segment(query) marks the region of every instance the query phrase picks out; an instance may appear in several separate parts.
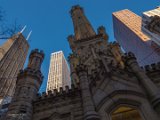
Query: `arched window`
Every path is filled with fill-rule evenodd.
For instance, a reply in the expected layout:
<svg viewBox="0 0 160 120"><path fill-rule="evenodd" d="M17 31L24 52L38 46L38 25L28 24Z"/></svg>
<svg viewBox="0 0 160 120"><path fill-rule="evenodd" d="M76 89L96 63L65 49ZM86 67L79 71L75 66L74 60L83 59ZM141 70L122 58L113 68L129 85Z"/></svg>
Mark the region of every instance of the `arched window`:
<svg viewBox="0 0 160 120"><path fill-rule="evenodd" d="M111 120L143 120L143 119L140 114L138 110L136 108L132 107L128 106L130 107L126 106L121 106L119 107L111 113Z"/></svg>

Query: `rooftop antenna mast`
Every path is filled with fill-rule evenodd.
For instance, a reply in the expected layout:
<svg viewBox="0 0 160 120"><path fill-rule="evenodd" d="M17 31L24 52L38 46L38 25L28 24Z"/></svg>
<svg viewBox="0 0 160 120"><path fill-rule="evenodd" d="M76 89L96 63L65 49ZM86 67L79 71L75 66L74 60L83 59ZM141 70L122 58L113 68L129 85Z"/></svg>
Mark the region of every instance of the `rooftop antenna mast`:
<svg viewBox="0 0 160 120"><path fill-rule="evenodd" d="M26 24L20 32L21 33L23 33L26 28Z"/></svg>
<svg viewBox="0 0 160 120"><path fill-rule="evenodd" d="M30 31L26 39L28 42L29 37L30 38L32 31Z"/></svg>

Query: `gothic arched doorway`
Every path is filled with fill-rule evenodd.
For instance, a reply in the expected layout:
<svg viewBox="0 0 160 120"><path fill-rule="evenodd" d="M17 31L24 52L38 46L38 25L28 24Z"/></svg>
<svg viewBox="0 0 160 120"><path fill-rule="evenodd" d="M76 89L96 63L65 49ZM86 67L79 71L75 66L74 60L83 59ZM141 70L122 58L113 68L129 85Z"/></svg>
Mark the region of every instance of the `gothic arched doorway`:
<svg viewBox="0 0 160 120"><path fill-rule="evenodd" d="M139 112L140 111L136 109L136 108L128 106L121 106L119 107L112 112L111 115L111 120L143 120L143 119L140 114Z"/></svg>

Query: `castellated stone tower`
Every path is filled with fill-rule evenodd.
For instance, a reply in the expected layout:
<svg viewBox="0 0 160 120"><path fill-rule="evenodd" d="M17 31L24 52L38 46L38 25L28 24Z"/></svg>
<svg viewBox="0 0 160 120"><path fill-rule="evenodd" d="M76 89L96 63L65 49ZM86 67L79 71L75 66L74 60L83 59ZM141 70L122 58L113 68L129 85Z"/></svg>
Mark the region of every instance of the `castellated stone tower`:
<svg viewBox="0 0 160 120"><path fill-rule="evenodd" d="M36 95L43 79L40 70L40 66L42 62L44 54L35 50L31 53L29 63L26 69L19 73L15 95L8 111L6 119L9 120L80 120L159 120L160 116L160 71L160 63L145 66L144 68L139 67L136 58L133 53L130 52L125 54L121 51L119 44L115 42L108 42L108 36L103 26L98 28L96 33L84 14L83 9L79 6L73 6L71 10L71 14L75 31L74 35L69 35L68 40L73 53L69 56L72 84L70 89L67 85L64 90L61 86L60 90L55 89Z"/></svg>
<svg viewBox="0 0 160 120"><path fill-rule="evenodd" d="M33 102L36 98L36 96L41 85L42 84L43 76L40 69L41 67L42 62L44 58L44 54L43 51L40 51L38 49L32 50L30 55L29 58L29 62L27 68L23 70L22 69L18 75L17 80L15 93L12 101L9 107L9 109L6 116L6 120L30 120L32 119L33 109Z"/></svg>
<svg viewBox="0 0 160 120"><path fill-rule="evenodd" d="M129 120L159 120L158 114L160 114L160 97L159 86L160 80L157 75L160 68L159 64L154 64L150 67L151 66L146 66L146 70L144 70L139 66L135 57L133 53L129 53L125 54L121 51L119 44L115 42L108 42L108 37L103 26L99 27L96 34L93 29L91 25L84 14L83 9L79 6L73 6L71 10L71 14L74 27L74 35L70 35L68 38L69 43L72 50L72 54L69 57L71 72L71 76L73 84L79 83L81 91L82 98L83 112L83 120Z"/></svg>

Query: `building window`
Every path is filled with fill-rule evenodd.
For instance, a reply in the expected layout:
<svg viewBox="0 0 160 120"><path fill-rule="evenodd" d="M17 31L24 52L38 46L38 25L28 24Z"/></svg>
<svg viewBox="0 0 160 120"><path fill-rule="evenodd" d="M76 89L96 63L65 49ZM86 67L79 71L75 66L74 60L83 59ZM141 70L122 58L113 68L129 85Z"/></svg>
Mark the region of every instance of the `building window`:
<svg viewBox="0 0 160 120"><path fill-rule="evenodd" d="M115 110L112 112L111 116L111 120L143 120L138 110L134 108L131 107L121 106L119 107Z"/></svg>

